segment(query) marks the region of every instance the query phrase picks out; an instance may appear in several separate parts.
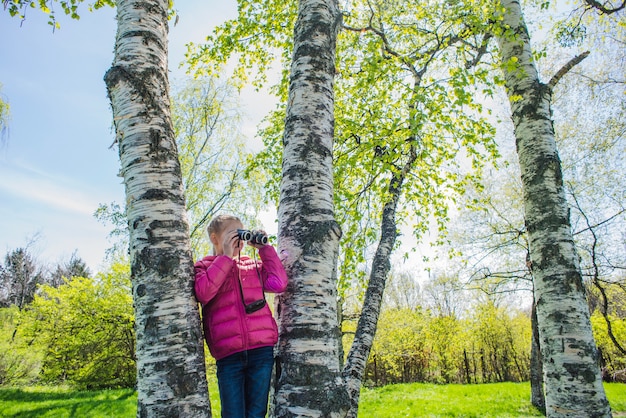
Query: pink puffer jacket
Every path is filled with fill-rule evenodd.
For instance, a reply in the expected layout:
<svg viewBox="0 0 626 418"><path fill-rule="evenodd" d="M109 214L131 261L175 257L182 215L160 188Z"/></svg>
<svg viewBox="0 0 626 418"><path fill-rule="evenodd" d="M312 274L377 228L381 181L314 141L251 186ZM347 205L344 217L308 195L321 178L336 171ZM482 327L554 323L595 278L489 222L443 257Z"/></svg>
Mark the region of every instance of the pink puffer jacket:
<svg viewBox="0 0 626 418"><path fill-rule="evenodd" d="M275 345L278 337L277 325L267 304L258 311L247 314L242 302L240 289L237 282L240 276L245 303L250 304L257 300L263 299L263 292L282 293L287 287L287 276L274 248L270 244L259 249L260 262L243 255L238 262L227 256L208 256L195 263L195 291L197 300L203 304L203 322L204 334L211 353L217 360L235 353L256 348Z"/></svg>

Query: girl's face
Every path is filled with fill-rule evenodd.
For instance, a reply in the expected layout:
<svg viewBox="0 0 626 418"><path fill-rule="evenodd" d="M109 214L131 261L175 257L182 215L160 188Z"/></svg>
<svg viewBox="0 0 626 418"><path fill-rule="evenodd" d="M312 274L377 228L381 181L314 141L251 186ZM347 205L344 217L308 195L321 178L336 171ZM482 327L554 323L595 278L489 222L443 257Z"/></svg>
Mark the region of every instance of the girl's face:
<svg viewBox="0 0 626 418"><path fill-rule="evenodd" d="M238 239L237 234L237 229L243 229L242 223L238 221L233 220L231 221L226 221L222 226L221 231L212 233L210 239L214 247L214 255L223 255L234 256L244 247L245 242Z"/></svg>

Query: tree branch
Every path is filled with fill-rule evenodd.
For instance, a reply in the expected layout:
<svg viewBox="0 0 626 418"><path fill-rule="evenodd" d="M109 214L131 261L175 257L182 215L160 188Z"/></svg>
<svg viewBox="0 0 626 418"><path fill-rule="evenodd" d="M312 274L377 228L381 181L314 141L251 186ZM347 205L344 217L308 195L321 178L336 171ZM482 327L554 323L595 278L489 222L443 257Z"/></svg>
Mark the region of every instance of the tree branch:
<svg viewBox="0 0 626 418"><path fill-rule="evenodd" d="M601 13L609 15L618 12L623 9L626 8L626 0L621 3L622 4L614 8L609 8L605 6L599 2L595 0L584 0L586 4L592 8L599 10Z"/></svg>
<svg viewBox="0 0 626 418"><path fill-rule="evenodd" d="M597 261L597 254L596 249L598 242L598 238L593 227L592 227L586 214L583 210L578 200L576 195L572 193L575 205L580 212L587 225L588 229L592 235L591 256L593 273L592 282L601 294L601 307L600 311L604 319L607 326L607 333L615 348L619 350L620 353L626 355L626 350L617 339L614 334L611 320L609 316L609 302L606 290L600 283L600 273Z"/></svg>
<svg viewBox="0 0 626 418"><path fill-rule="evenodd" d="M626 209L623 209L618 212L612 216L604 220L599 222L594 225L590 225L583 229L575 232L574 231L573 235L577 235L589 230L602 226L602 225L611 221L615 218L626 212ZM582 209L581 212L582 214Z"/></svg>
<svg viewBox="0 0 626 418"><path fill-rule="evenodd" d="M471 60L467 60L464 68L469 69L477 65L485 54L487 53L487 49L490 39L494 36L490 33L484 34L484 36L480 46L476 49L477 55Z"/></svg>
<svg viewBox="0 0 626 418"><path fill-rule="evenodd" d="M548 84L548 89L553 90L556 85L560 80L564 76L575 66L590 55L590 51L587 51L575 57L571 60L558 71L551 79Z"/></svg>

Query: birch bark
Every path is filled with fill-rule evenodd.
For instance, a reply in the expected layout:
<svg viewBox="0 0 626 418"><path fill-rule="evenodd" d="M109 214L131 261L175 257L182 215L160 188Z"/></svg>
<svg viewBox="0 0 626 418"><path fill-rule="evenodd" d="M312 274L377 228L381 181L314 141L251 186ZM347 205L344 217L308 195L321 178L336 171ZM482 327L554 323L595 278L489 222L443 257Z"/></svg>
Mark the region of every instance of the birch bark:
<svg viewBox="0 0 626 418"><path fill-rule="evenodd" d="M136 344L137 364L138 417L211 417L205 373L203 344L197 304L193 294L193 267L181 174L170 114L169 85L167 73L168 0L120 0L117 4L118 27L113 64L104 77L111 102L126 196L126 212L130 233L130 253L137 340Z"/></svg>
<svg viewBox="0 0 626 418"><path fill-rule="evenodd" d="M544 375L546 412L548 417L611 417L611 411L603 388L598 361L598 351L593 338L581 274L572 236L567 202L565 196L560 162L555 141L551 111L551 88L540 81L531 53L530 40L518 0L501 0L503 31L497 35L503 63L502 67L511 107L523 187L526 223L529 235L531 260Z"/></svg>
<svg viewBox="0 0 626 418"><path fill-rule="evenodd" d="M532 405L539 409L542 413L546 414L545 405L545 398L543 376L543 368L540 347L540 340L537 322L537 317L535 303L533 299L533 305L531 315L531 322L532 334L530 366L531 399Z"/></svg>
<svg viewBox="0 0 626 418"><path fill-rule="evenodd" d="M334 217L333 196L333 170L334 102L335 48L341 17L336 0L300 0L299 13L294 30L294 46L283 146L283 164L278 215L279 219L279 247L289 279L287 291L278 298L277 314L280 330L275 391L273 399L273 414L278 417L343 417L347 411L347 395L341 377L342 350L337 308L336 267L341 230Z"/></svg>

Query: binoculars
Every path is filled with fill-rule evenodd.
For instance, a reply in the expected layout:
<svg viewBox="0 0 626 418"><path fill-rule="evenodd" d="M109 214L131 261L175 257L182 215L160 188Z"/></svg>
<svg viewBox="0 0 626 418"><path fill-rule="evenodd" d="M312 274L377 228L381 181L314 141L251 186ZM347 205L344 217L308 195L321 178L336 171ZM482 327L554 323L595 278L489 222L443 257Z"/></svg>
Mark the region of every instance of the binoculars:
<svg viewBox="0 0 626 418"><path fill-rule="evenodd" d="M251 242L249 243L255 244L264 245L268 243L268 236L260 231L253 231L242 229L237 229L237 234L240 240Z"/></svg>

